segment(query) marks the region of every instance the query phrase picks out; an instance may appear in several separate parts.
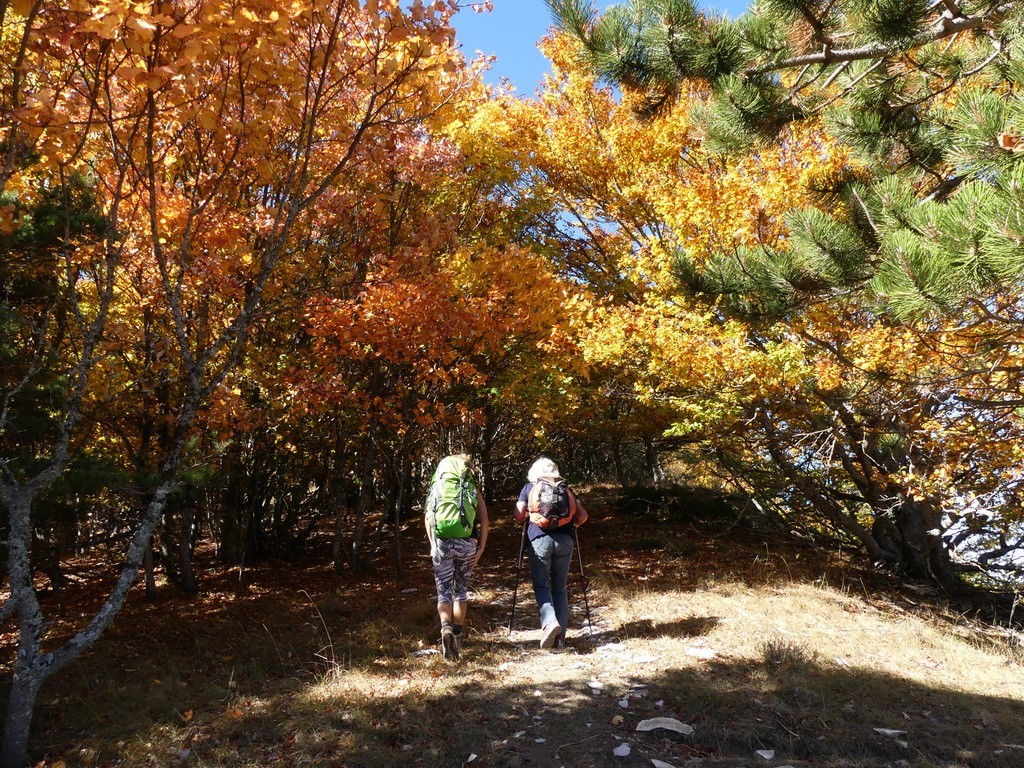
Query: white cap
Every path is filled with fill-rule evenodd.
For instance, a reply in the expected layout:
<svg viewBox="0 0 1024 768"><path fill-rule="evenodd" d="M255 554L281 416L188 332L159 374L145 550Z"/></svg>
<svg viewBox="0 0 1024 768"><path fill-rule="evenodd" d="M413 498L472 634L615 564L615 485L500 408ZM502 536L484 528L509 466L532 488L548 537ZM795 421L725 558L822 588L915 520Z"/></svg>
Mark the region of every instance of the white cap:
<svg viewBox="0 0 1024 768"><path fill-rule="evenodd" d="M527 477L528 481L532 483L536 483L540 477L555 477L559 476L559 469L555 463L550 459L543 457L536 460L530 468Z"/></svg>

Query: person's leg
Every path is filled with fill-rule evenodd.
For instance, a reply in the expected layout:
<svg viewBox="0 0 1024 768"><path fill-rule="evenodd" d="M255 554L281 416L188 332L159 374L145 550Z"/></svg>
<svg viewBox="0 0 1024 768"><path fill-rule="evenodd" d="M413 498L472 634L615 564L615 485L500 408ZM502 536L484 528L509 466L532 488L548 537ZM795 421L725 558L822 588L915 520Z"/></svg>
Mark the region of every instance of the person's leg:
<svg viewBox="0 0 1024 768"><path fill-rule="evenodd" d="M435 584L437 595L437 604L438 614L443 624L452 622L452 589L455 564L448 552L446 541L438 541L432 559L432 563L435 579Z"/></svg>
<svg viewBox="0 0 1024 768"><path fill-rule="evenodd" d="M455 635L453 626L449 623L443 623L441 630L442 655L446 660L457 660L459 656L458 641Z"/></svg>
<svg viewBox="0 0 1024 768"><path fill-rule="evenodd" d="M462 634L468 611L468 591L478 544L473 539L453 540L451 550L454 564L452 584L452 598L453 630L455 641L456 657L461 650Z"/></svg>
<svg viewBox="0 0 1024 768"><path fill-rule="evenodd" d="M554 543L551 564L551 580L552 602L557 620L563 632L567 629L569 613L568 608L567 580L572 561L573 549L573 540L570 534L557 534L550 537Z"/></svg>
<svg viewBox="0 0 1024 768"><path fill-rule="evenodd" d="M453 629L456 651L461 655L462 647L463 631L467 613L468 605L468 599L461 601L456 601L453 605Z"/></svg>
<svg viewBox="0 0 1024 768"><path fill-rule="evenodd" d="M455 562L451 555L446 541L440 540L437 544L432 561L437 592L437 605L438 615L441 622L441 635L442 653L445 659L458 659L458 651L452 626L455 611L453 605L453 587L455 568Z"/></svg>
<svg viewBox="0 0 1024 768"><path fill-rule="evenodd" d="M531 542L529 553L530 557L531 576L540 615L540 621L543 632L541 642L542 647L550 647L558 633L558 622L552 599L551 564L554 551L554 544L550 536L541 536Z"/></svg>

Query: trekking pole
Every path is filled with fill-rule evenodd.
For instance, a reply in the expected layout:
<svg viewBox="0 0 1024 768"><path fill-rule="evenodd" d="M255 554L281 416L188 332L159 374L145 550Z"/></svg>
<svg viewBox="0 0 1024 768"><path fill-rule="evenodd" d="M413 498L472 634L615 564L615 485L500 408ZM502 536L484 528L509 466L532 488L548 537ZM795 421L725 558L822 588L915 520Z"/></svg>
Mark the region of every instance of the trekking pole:
<svg viewBox="0 0 1024 768"><path fill-rule="evenodd" d="M526 542L526 537L528 518L523 520L521 543L519 552L517 570L510 617L508 628L509 633L511 636L513 625L519 584Z"/></svg>
<svg viewBox="0 0 1024 768"><path fill-rule="evenodd" d="M577 529L573 526L573 534L574 542L578 556L581 577L583 584L583 596L587 621L589 628L589 634L593 636L593 628L587 595L588 581L584 571L583 561L581 549L579 543Z"/></svg>

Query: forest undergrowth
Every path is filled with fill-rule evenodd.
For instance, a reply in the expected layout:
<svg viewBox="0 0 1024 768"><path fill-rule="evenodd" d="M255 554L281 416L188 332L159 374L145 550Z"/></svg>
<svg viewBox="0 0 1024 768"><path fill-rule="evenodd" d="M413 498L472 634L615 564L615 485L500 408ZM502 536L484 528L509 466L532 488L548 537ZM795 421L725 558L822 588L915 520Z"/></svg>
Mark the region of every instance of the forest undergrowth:
<svg viewBox="0 0 1024 768"><path fill-rule="evenodd" d="M492 504L492 539L478 571L462 660L447 663L440 655L431 571L420 521L410 519L402 531L405 579L395 581L392 553L380 551L372 569L340 577L332 571L327 539L319 559L258 562L241 569L205 564L198 598L185 598L171 585L162 585L157 601L145 602L140 586L113 628L89 655L43 688L32 740L32 764L41 768L84 766L652 766L814 766L824 768L1010 768L1024 763L1024 653L1017 635L968 606L951 604L924 586L879 576L864 564L750 530L724 517L664 522L628 515L594 491L592 522L579 532L589 591L583 601L578 559L569 580L573 618L567 651L550 652L537 649L538 618L524 567L512 631L508 630L520 533L501 503ZM102 595L75 589L74 569L59 622L72 626ZM670 717L693 729L692 735L636 730L641 721ZM16 639L6 625L0 674L9 678ZM114 564L80 561L74 568L115 572Z"/></svg>

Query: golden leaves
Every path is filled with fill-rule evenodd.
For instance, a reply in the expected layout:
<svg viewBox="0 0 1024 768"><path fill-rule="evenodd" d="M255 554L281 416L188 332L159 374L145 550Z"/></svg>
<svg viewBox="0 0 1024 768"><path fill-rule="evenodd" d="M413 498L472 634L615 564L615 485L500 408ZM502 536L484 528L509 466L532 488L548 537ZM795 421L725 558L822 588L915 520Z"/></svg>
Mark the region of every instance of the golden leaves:
<svg viewBox="0 0 1024 768"><path fill-rule="evenodd" d="M16 14L24 18L24 17L28 17L36 3L36 0L10 0L10 9Z"/></svg>
<svg viewBox="0 0 1024 768"><path fill-rule="evenodd" d="M175 343L202 350L232 325L274 256L283 277L266 288L278 315L261 319L302 334L302 318L286 314L302 301L288 292L312 289L310 276L334 259L344 266L322 281L333 290L356 293L358 301L311 301L306 318L322 349L333 348L341 363L376 359L414 371L413 383L437 389L481 381L488 358L504 355L508 317L525 317L524 304L467 279L442 258L457 249L460 217L432 200L447 195L459 202L471 195L451 179L462 156L451 142L426 138L425 122L446 123L483 89L452 47L451 5L414 3L408 13L394 0L361 6L349 0L296 0L292 2L201 0L195 4L76 1L76 14L55 14L52 27L31 46L34 91L23 100L17 115L41 152L32 177L16 173L7 186L22 199L56 170L85 169L95 182L99 213L117 212L117 243L77 246L69 262L98 260L108 245L122 255L116 302L97 375L97 397L116 391L147 365L172 379L179 374ZM201 418L219 435L246 428L250 415L242 388L231 383L213 390ZM421 192L418 221L400 225L404 233L393 246L386 235L403 210L399 184ZM270 352L271 364L254 371L294 399L304 379L289 381ZM404 384L377 406L401 412ZM433 406L416 411L426 424L447 416ZM339 242L339 229L368 233L357 243ZM0 228L17 227L16 210L0 211ZM352 288L360 272L378 283L358 292ZM487 251L497 280L501 258ZM307 201L316 198L321 207L309 211Z"/></svg>

